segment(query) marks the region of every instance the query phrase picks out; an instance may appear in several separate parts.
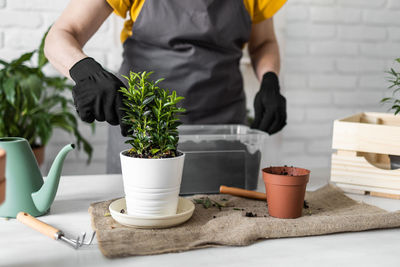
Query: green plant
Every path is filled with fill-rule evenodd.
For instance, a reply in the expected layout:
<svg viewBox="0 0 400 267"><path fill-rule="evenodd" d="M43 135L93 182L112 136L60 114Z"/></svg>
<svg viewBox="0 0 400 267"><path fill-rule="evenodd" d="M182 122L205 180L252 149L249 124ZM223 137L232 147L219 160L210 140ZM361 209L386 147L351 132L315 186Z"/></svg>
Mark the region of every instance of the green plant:
<svg viewBox="0 0 400 267"><path fill-rule="evenodd" d="M390 83L389 89L393 90L392 95L391 97L382 98L381 103L390 103L391 105L391 110L394 110L396 116L400 111L400 100L397 95L400 90L400 72L397 72L395 69L391 68L390 71L386 72L391 76L387 79ZM400 64L400 58L396 58L396 62Z"/></svg>
<svg viewBox="0 0 400 267"><path fill-rule="evenodd" d="M128 152L129 156L144 158L159 158L174 157L178 155L177 146L179 138L177 127L181 124L177 115L186 110L176 106L183 98L177 95L175 90L170 94L168 90L162 89L157 84L164 79L160 79L154 82L148 79L152 72L130 72L129 77L124 76L128 81L128 88L121 87L121 91L124 97L124 110L126 114L123 119L124 123L130 127L128 132L130 139L126 143L130 143L132 147Z"/></svg>
<svg viewBox="0 0 400 267"><path fill-rule="evenodd" d="M8 62L0 60L2 67L0 71L0 136L16 136L26 138L33 148L46 145L52 135L53 128L60 128L74 135L76 139L76 143L78 150L82 146L88 157L88 162L90 161L92 153L92 147L79 131L76 117L71 111L75 112L73 101L64 95L70 96L72 86L68 84L66 78L56 77L49 77L43 72L43 68L49 62L44 55L43 49L46 33L42 39L39 49L25 54L14 60ZM37 66L33 67L26 65L36 53L37 55Z"/></svg>

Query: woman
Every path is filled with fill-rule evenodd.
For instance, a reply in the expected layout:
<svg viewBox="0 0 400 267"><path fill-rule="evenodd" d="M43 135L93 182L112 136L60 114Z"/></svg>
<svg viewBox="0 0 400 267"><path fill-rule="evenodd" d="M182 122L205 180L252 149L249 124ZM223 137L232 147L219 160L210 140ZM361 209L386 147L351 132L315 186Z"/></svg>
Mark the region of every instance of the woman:
<svg viewBox="0 0 400 267"><path fill-rule="evenodd" d="M118 153L125 147L122 135L126 136L126 130L121 121L121 97L118 91L123 84L119 78L121 73L125 75L131 71L154 71L152 79L165 78L160 86L174 90L185 98L183 105L187 111L181 119L184 124L216 124L245 123L246 115L245 98L239 64L243 46L248 42L249 54L256 74L261 83L260 89L254 100L255 120L252 127L265 131L272 135L282 129L286 123L286 101L279 91L278 75L280 66L279 50L274 31L272 15L284 4L286 0L194 0L190 1L174 0L72 0L51 29L46 39L45 52L50 62L64 75L73 79L76 84L73 89L74 102L81 119L86 122L105 121L112 125L120 124L121 132L115 127L110 127L109 135L107 173L120 173ZM105 70L93 59L83 53L82 48L85 44L113 11L124 19L129 14L121 34L124 49L123 60L118 77Z"/></svg>

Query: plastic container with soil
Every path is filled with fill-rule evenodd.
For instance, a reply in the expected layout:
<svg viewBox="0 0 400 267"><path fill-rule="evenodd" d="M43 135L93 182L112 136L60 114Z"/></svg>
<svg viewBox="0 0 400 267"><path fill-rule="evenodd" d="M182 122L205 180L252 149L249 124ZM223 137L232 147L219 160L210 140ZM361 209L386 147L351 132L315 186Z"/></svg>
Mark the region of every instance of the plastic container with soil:
<svg viewBox="0 0 400 267"><path fill-rule="evenodd" d="M264 183L265 183L269 214L274 217L286 219L292 219L301 217L306 187L309 180L310 171L302 168L283 166L285 167L271 167L262 169Z"/></svg>
<svg viewBox="0 0 400 267"><path fill-rule="evenodd" d="M219 193L219 186L223 185L242 188L254 191L257 187L261 164L264 164L262 156L262 152L266 150L266 139L268 135L261 131L250 128L244 125L183 125L179 127L179 134L180 132L178 149L186 154L180 193L182 195L204 193Z"/></svg>

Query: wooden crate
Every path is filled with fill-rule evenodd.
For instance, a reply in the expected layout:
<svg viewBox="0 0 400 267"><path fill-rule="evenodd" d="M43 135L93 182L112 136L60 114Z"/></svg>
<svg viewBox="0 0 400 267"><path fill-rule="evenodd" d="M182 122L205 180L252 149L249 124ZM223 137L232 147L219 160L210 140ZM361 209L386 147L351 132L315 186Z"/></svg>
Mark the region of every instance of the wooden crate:
<svg viewBox="0 0 400 267"><path fill-rule="evenodd" d="M388 155L400 155L400 116L396 116L391 114L366 112L358 114L342 119L334 121L333 133L332 148L338 150L332 154L331 177L331 181L334 182L345 191L355 193L367 194L400 199L400 169L394 170L390 170L390 160Z"/></svg>

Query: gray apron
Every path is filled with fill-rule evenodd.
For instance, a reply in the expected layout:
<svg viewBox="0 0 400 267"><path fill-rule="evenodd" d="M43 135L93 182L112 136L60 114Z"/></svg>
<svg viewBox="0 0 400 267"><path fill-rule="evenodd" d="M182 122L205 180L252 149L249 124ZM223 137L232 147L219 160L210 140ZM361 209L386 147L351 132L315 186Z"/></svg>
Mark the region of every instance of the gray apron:
<svg viewBox="0 0 400 267"><path fill-rule="evenodd" d="M251 20L242 0L146 0L139 15L132 28L132 35L124 43L123 61L119 73L127 76L130 70L137 72L146 71L154 71L152 79L166 78L160 83L160 87L177 91L177 94L185 97L182 104L188 112L181 116L181 121L185 124L245 124L246 112L246 104L242 78L239 67L239 62L242 56L242 47L248 41L251 30ZM108 139L107 166L107 173L121 173L119 153L129 147L120 133L120 127L110 126Z"/></svg>

